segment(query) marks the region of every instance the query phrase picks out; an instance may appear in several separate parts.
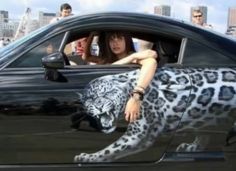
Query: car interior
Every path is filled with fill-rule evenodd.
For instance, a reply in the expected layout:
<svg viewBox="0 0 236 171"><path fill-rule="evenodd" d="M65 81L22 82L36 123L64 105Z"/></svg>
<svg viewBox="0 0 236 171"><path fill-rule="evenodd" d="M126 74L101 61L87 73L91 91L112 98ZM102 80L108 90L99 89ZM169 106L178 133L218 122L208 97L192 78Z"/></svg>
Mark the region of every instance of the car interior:
<svg viewBox="0 0 236 171"><path fill-rule="evenodd" d="M126 31L133 39L136 51L140 51L144 48L140 48L140 42L144 41L152 45L153 46L150 46L151 49L156 51L158 55L158 59L157 59L159 64L158 66L160 67L166 64L173 64L178 62L179 53L180 49L181 42L181 38L175 38L166 36L147 33L135 32L128 32ZM83 65L88 64L81 57L81 56L77 54L72 52L72 50L67 49L71 48L71 44L76 42L79 39L84 37L88 37L92 31L88 32L83 33L85 34L76 35L75 32L71 32L68 37L65 43L63 53L65 56L66 65L71 65L71 60L78 65ZM93 47L90 47L91 51L95 51ZM98 54L100 52L94 52ZM103 31L98 31L101 32ZM77 59L75 60L72 59Z"/></svg>

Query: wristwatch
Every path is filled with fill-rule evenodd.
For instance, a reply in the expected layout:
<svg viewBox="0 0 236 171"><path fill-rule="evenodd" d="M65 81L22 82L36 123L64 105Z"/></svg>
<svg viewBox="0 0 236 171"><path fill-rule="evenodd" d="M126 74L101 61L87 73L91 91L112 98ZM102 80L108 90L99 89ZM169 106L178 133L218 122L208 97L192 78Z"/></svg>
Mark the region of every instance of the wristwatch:
<svg viewBox="0 0 236 171"><path fill-rule="evenodd" d="M132 94L130 94L132 98L133 98L138 101L142 101L143 99L144 94L142 92L134 90L134 91L130 93Z"/></svg>

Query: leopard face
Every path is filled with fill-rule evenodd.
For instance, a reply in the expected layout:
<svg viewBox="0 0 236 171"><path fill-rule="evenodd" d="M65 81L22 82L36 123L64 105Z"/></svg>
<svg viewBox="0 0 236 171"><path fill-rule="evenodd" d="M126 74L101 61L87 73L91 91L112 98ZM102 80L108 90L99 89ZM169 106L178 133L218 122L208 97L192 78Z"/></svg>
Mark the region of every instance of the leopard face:
<svg viewBox="0 0 236 171"><path fill-rule="evenodd" d="M124 90L117 85L117 87L114 83L114 79L113 81L108 78L106 79L99 79L90 83L86 89L84 93L83 100L84 98L84 106L86 110L86 113L96 119L100 128L102 132L106 133L110 133L114 131L115 130L119 115L123 112L124 112L125 103L127 99L125 90Z"/></svg>

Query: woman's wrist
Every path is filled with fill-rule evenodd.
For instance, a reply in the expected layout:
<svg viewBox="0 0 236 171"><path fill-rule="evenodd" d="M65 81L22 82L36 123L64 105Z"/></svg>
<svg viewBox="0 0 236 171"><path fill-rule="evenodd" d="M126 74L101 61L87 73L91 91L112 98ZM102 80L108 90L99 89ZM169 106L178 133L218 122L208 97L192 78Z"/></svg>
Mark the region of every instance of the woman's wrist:
<svg viewBox="0 0 236 171"><path fill-rule="evenodd" d="M137 90L133 90L130 95L130 97L134 99L136 101L142 101L143 99L144 93L140 91Z"/></svg>
<svg viewBox="0 0 236 171"><path fill-rule="evenodd" d="M137 85L137 86L134 87L134 92L135 90L141 92L143 95L145 92L145 88L142 86Z"/></svg>

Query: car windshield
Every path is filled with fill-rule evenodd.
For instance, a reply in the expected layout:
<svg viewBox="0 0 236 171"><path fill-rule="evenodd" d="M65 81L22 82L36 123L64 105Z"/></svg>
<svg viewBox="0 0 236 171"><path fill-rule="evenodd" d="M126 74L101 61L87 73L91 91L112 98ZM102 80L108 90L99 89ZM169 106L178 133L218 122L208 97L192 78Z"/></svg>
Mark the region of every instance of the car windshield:
<svg viewBox="0 0 236 171"><path fill-rule="evenodd" d="M40 28L30 33L25 36L22 37L15 41L0 49L0 68L1 66L5 61L8 55L10 55L14 50L16 48L20 45L27 41L38 34L42 33L45 30L49 27L51 26L47 25L45 26Z"/></svg>

